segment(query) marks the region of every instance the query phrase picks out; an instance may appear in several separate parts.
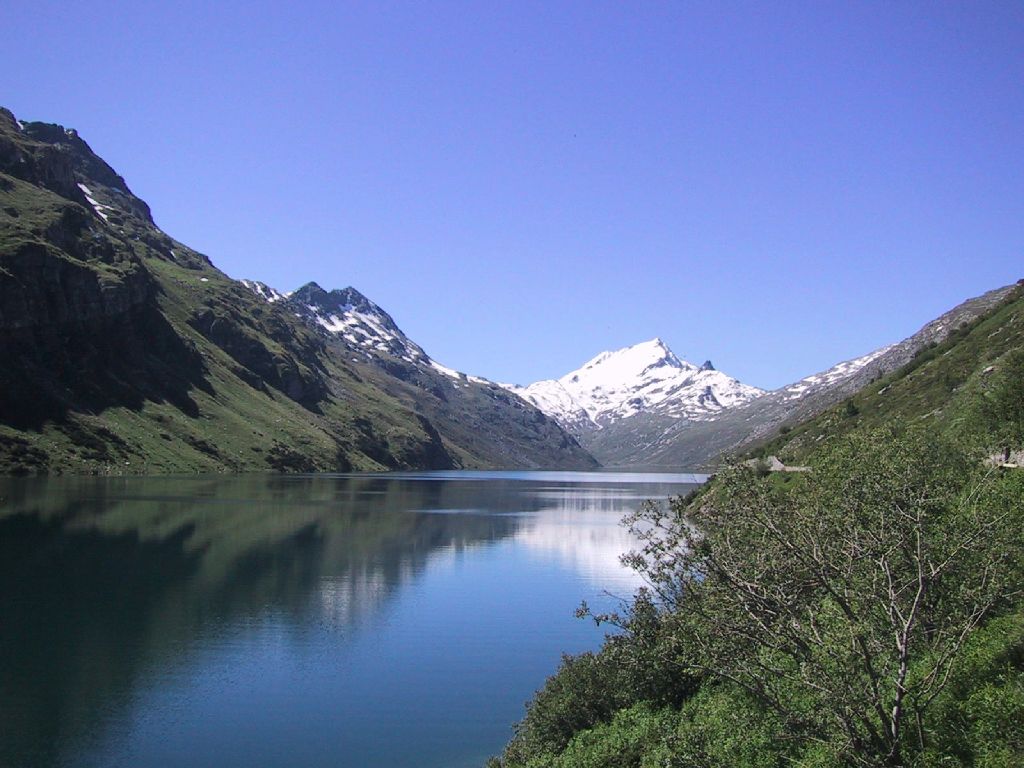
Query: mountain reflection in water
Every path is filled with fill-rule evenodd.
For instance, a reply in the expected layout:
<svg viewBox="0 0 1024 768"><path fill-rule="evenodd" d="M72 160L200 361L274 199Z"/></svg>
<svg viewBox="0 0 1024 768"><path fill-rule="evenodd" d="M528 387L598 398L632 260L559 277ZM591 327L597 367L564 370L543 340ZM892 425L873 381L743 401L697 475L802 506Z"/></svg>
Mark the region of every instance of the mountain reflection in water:
<svg viewBox="0 0 1024 768"><path fill-rule="evenodd" d="M0 766L193 765L201 754L221 765L472 765L501 748L527 697L557 665L560 652L597 647L602 633L570 616L575 605L606 590L627 595L637 582L617 561L632 542L616 521L643 499L687 491L692 477L559 473L412 473L403 475L78 478L0 481L0 719Z"/></svg>

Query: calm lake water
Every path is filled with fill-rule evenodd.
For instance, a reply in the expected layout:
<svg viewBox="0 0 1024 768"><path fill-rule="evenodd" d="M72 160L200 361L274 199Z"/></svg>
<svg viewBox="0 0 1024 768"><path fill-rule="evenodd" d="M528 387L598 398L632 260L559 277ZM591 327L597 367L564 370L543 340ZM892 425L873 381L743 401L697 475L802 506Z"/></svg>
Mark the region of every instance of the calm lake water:
<svg viewBox="0 0 1024 768"><path fill-rule="evenodd" d="M581 600L612 608L607 592L627 597L639 583L617 560L633 544L618 520L644 500L687 492L702 476L610 473L441 473L422 474L0 480L0 766L226 766L478 767L505 744L531 695L557 667L562 652L576 653L599 646L604 630L572 616Z"/></svg>

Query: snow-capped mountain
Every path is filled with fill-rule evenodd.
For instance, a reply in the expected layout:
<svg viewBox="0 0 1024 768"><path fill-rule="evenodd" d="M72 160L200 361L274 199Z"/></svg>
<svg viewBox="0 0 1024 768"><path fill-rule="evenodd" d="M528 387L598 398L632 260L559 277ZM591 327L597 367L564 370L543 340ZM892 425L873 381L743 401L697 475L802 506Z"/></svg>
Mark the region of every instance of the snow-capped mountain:
<svg viewBox="0 0 1024 768"><path fill-rule="evenodd" d="M677 357L660 338L618 350L599 354L579 368L555 380L545 380L523 387L508 385L509 389L533 404L578 436L640 414L657 414L674 419L701 420L709 418L721 411L750 401L764 394L763 390L747 385L715 369L709 360L699 367Z"/></svg>
<svg viewBox="0 0 1024 768"><path fill-rule="evenodd" d="M349 345L362 350L388 354L411 363L430 360L425 352L405 335L387 312L352 287L327 291L314 282L310 282L288 295L290 308L299 316L330 334L346 341Z"/></svg>
<svg viewBox="0 0 1024 768"><path fill-rule="evenodd" d="M832 403L876 366L896 352L897 344L836 365L769 393L715 370L709 360L699 367L679 358L659 338L623 349L603 353L559 379L537 382L527 387L508 387L552 417L577 438L605 466L670 466L691 468L703 466L712 456L797 414L813 413L821 402Z"/></svg>
<svg viewBox="0 0 1024 768"><path fill-rule="evenodd" d="M716 459L772 436L781 426L798 424L841 402L873 382L909 363L920 350L946 339L951 332L990 310L1008 295L1014 286L1007 286L966 301L924 326L912 336L859 357L839 363L825 370L768 393L746 404L721 411L712 418L703 420L640 423L622 422L629 430L611 429L595 433L596 440L585 442L587 448L604 464L684 467L689 469L710 466Z"/></svg>
<svg viewBox="0 0 1024 768"><path fill-rule="evenodd" d="M295 314L333 337L342 341L355 350L373 354L381 354L420 366L425 366L453 380L496 386L488 380L459 372L435 361L417 344L407 337L387 312L352 286L327 292L313 281L292 292L284 295L264 284L252 281L241 282L269 302L285 299Z"/></svg>
<svg viewBox="0 0 1024 768"><path fill-rule="evenodd" d="M326 291L313 281L286 295L257 281L241 281L244 286L276 309L282 309L317 330L330 348L339 352L357 371L361 381L370 382L409 406L438 432L439 440L453 451L462 450L466 455L455 456L460 466L533 467L561 466L588 469L597 465L593 458L552 419L498 385L483 378L467 375L436 362L403 332L387 312L353 287Z"/></svg>

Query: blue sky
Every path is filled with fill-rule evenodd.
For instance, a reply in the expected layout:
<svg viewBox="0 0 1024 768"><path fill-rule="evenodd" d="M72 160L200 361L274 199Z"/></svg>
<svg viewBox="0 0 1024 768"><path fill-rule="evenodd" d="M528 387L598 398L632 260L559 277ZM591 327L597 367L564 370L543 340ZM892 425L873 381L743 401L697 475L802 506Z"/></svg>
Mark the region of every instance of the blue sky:
<svg viewBox="0 0 1024 768"><path fill-rule="evenodd" d="M0 102L21 118L74 126L152 208L160 227L208 256L230 276L260 279L285 291L313 279L326 288L354 285L390 312L402 328L437 360L469 373L520 383L561 375L598 352L660 336L683 358L715 365L753 385L775 387L901 338L963 299L1024 276L1024 3L728 3L489 3L118 3L9 3Z"/></svg>

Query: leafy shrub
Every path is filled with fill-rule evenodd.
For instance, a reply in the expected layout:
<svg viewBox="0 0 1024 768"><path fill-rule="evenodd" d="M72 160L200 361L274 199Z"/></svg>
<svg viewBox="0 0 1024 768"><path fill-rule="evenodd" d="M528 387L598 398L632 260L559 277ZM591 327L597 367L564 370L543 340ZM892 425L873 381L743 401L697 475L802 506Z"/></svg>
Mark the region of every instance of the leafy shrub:
<svg viewBox="0 0 1024 768"><path fill-rule="evenodd" d="M699 495L665 504L647 503L627 521L643 547L627 559L652 588L639 593L623 616L596 616L625 630L607 639L601 653L569 658L537 695L497 768L584 767L663 768L778 768L1024 766L1024 472L986 469L968 451L921 430L859 430L817 451L812 471L784 484L743 465L721 473Z"/></svg>
<svg viewBox="0 0 1024 768"><path fill-rule="evenodd" d="M553 768L644 768L664 765L664 758L670 754L666 741L670 736L677 715L670 709L655 709L650 704L642 703L618 712L609 723L603 724L577 734L558 757L548 764Z"/></svg>
<svg viewBox="0 0 1024 768"><path fill-rule="evenodd" d="M968 640L961 662L954 671L950 684L936 703L936 712L929 725L929 744L921 759L925 765L949 765L954 759L961 765L994 766L1018 766L1024 764L1024 632L1024 612L1015 612L992 621Z"/></svg>
<svg viewBox="0 0 1024 768"><path fill-rule="evenodd" d="M780 728L773 715L751 697L733 685L708 685L683 706L675 732L665 743L671 757L664 763L679 768L779 768L790 763L786 760L785 743L777 738Z"/></svg>
<svg viewBox="0 0 1024 768"><path fill-rule="evenodd" d="M645 591L640 591L624 616L602 615L594 617L599 621L613 623L623 630L622 634L609 636L600 652L563 657L561 668L534 697L503 756L504 766L527 765L538 759L549 759L562 752L576 734L612 720L614 714L643 701L659 707L677 705L693 693L699 682L683 660L673 616L660 612ZM591 615L584 605L579 615Z"/></svg>

